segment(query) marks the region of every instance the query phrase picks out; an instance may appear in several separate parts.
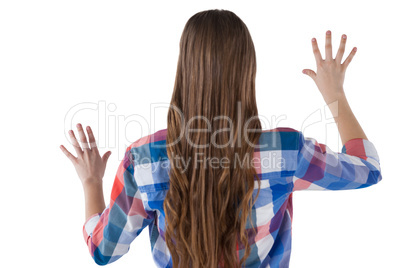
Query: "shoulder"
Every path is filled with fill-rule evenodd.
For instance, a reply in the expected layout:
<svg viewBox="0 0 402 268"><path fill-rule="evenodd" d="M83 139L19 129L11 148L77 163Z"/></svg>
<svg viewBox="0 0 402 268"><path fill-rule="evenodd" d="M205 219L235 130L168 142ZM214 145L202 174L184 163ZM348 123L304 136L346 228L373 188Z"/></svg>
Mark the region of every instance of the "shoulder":
<svg viewBox="0 0 402 268"><path fill-rule="evenodd" d="M161 144L166 144L166 139L167 129L163 129L155 132L146 136L142 137L139 139L135 141L129 146L128 150L130 150L134 148L147 147L156 145Z"/></svg>
<svg viewBox="0 0 402 268"><path fill-rule="evenodd" d="M160 161L166 160L167 156L166 149L166 139L167 129L163 129L143 137L133 142L127 149L132 155L135 165L154 163Z"/></svg>
<svg viewBox="0 0 402 268"><path fill-rule="evenodd" d="M297 163L297 159L299 151L300 137L301 132L295 129L286 127L280 127L272 129L263 130L260 137L258 146L255 148L254 152L255 166L257 173L261 175L261 179L272 179L270 183L275 184L279 182L274 179L285 177L289 177L293 175L296 169ZM285 187L285 191L289 191L290 184L284 184L282 180L278 185Z"/></svg>
<svg viewBox="0 0 402 268"><path fill-rule="evenodd" d="M301 132L295 129L287 127L280 127L276 128L267 130L263 130L259 140L259 143L261 147L261 150L298 150L299 146L300 138L302 134Z"/></svg>
<svg viewBox="0 0 402 268"><path fill-rule="evenodd" d="M133 160L134 166L134 176L141 192L153 192L157 190L166 189L168 180L169 161L166 149L166 137L167 129L163 129L143 137L137 140L130 145L128 149L127 149Z"/></svg>
<svg viewBox="0 0 402 268"><path fill-rule="evenodd" d="M133 152L142 153L149 152L150 148L165 148L166 142L166 137L167 129L162 129L146 136L144 136L137 140L131 143L126 150L129 151Z"/></svg>

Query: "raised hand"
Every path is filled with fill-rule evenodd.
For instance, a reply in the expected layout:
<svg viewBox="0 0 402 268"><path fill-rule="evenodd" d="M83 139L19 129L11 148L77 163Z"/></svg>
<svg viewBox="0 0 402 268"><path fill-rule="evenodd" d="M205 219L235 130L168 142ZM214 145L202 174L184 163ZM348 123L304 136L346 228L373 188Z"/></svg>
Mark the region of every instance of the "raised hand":
<svg viewBox="0 0 402 268"><path fill-rule="evenodd" d="M83 184L90 183L102 183L102 179L106 168L107 161L111 154L110 150L101 157L97 148L95 138L92 131L88 125L87 129L89 144L81 124L77 124L77 128L82 148L78 142L72 129L69 133L72 143L77 154L77 158L72 154L62 145L60 147L64 154L70 159L73 164L80 179Z"/></svg>
<svg viewBox="0 0 402 268"><path fill-rule="evenodd" d="M347 36L344 33L341 38L340 45L337 53L335 59L333 59L332 54L331 31L326 31L325 52L325 61L322 57L315 38L312 39L312 45L317 67L317 73L310 69L303 69L303 73L306 74L312 78L320 91L324 99L328 103L337 100L344 95L343 86L346 70L356 53L357 49L355 46L343 63L341 63L344 53Z"/></svg>

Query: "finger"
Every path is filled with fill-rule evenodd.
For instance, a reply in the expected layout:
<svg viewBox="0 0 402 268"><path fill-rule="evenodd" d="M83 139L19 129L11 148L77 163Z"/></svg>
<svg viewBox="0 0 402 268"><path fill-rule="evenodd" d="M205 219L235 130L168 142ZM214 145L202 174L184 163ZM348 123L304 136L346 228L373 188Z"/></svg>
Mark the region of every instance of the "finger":
<svg viewBox="0 0 402 268"><path fill-rule="evenodd" d="M314 37L312 40L312 45L313 51L316 61L317 64L321 61L323 60L319 49L317 43L317 41Z"/></svg>
<svg viewBox="0 0 402 268"><path fill-rule="evenodd" d="M84 132L81 124L77 124L77 127L80 140L82 146L84 150L86 150L90 149L89 145L88 144L86 136Z"/></svg>
<svg viewBox="0 0 402 268"><path fill-rule="evenodd" d="M96 153L98 150L96 142L94 135L90 126L87 126L86 131L87 129L89 143L92 151L93 149Z"/></svg>
<svg viewBox="0 0 402 268"><path fill-rule="evenodd" d="M67 157L68 158L74 163L77 159L74 155L73 155L62 145L60 145L60 148L62 151Z"/></svg>
<svg viewBox="0 0 402 268"><path fill-rule="evenodd" d="M345 69L346 69L352 60L355 54L356 54L357 49L358 48L354 47L347 58L346 59L342 65L343 65Z"/></svg>
<svg viewBox="0 0 402 268"><path fill-rule="evenodd" d="M327 60L332 60L332 46L331 35L331 31L328 30L326 33L325 49L326 59Z"/></svg>
<svg viewBox="0 0 402 268"><path fill-rule="evenodd" d="M309 69L304 69L302 72L307 75L310 76L314 81L316 77L316 74L313 70Z"/></svg>
<svg viewBox="0 0 402 268"><path fill-rule="evenodd" d="M102 159L104 162L106 164L108 160L111 155L111 151L109 151L105 153L102 157Z"/></svg>
<svg viewBox="0 0 402 268"><path fill-rule="evenodd" d="M83 152L80 145L79 144L77 140L73 131L71 130L70 129L69 133L72 144L77 154L77 155L81 155Z"/></svg>
<svg viewBox="0 0 402 268"><path fill-rule="evenodd" d="M341 38L341 40L339 48L336 56L335 61L340 64L342 60L343 54L344 56L345 46L347 37L344 33Z"/></svg>

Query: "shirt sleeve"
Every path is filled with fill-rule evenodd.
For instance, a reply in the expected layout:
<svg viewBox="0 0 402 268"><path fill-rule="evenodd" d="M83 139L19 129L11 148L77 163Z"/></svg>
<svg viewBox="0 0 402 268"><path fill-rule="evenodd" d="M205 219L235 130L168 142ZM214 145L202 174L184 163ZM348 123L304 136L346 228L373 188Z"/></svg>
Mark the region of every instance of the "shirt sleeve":
<svg viewBox="0 0 402 268"><path fill-rule="evenodd" d="M357 138L349 140L343 145L341 153L333 152L327 145L318 143L314 138L305 138L303 134L299 130L299 149L296 170L293 179L293 190L342 190L364 188L375 184L382 180L379 157L373 143L366 139Z"/></svg>
<svg viewBox="0 0 402 268"><path fill-rule="evenodd" d="M154 213L145 210L137 184L134 177L134 162L132 154L129 147L126 151L124 158L119 165L112 189L110 202L102 213L98 213L93 215L85 221L83 228L83 234L90 253L95 262L99 265L104 265L112 263L128 252L131 243L141 232L146 227L154 220Z"/></svg>

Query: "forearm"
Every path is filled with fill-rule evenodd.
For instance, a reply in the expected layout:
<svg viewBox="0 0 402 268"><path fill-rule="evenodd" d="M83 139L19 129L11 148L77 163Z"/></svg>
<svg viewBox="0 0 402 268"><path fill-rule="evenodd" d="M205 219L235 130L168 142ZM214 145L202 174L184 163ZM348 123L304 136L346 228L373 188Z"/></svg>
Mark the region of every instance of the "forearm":
<svg viewBox="0 0 402 268"><path fill-rule="evenodd" d="M86 220L91 216L94 214L98 213L102 213L105 208L105 203L103 193L103 188L102 183L84 183L83 186L85 198L85 216Z"/></svg>
<svg viewBox="0 0 402 268"><path fill-rule="evenodd" d="M332 113L338 128L339 133L341 137L342 143L343 144L352 139L360 138L367 139L365 134L359 123L353 113L346 98L345 94L342 93L338 96L333 98L328 101L326 101Z"/></svg>

